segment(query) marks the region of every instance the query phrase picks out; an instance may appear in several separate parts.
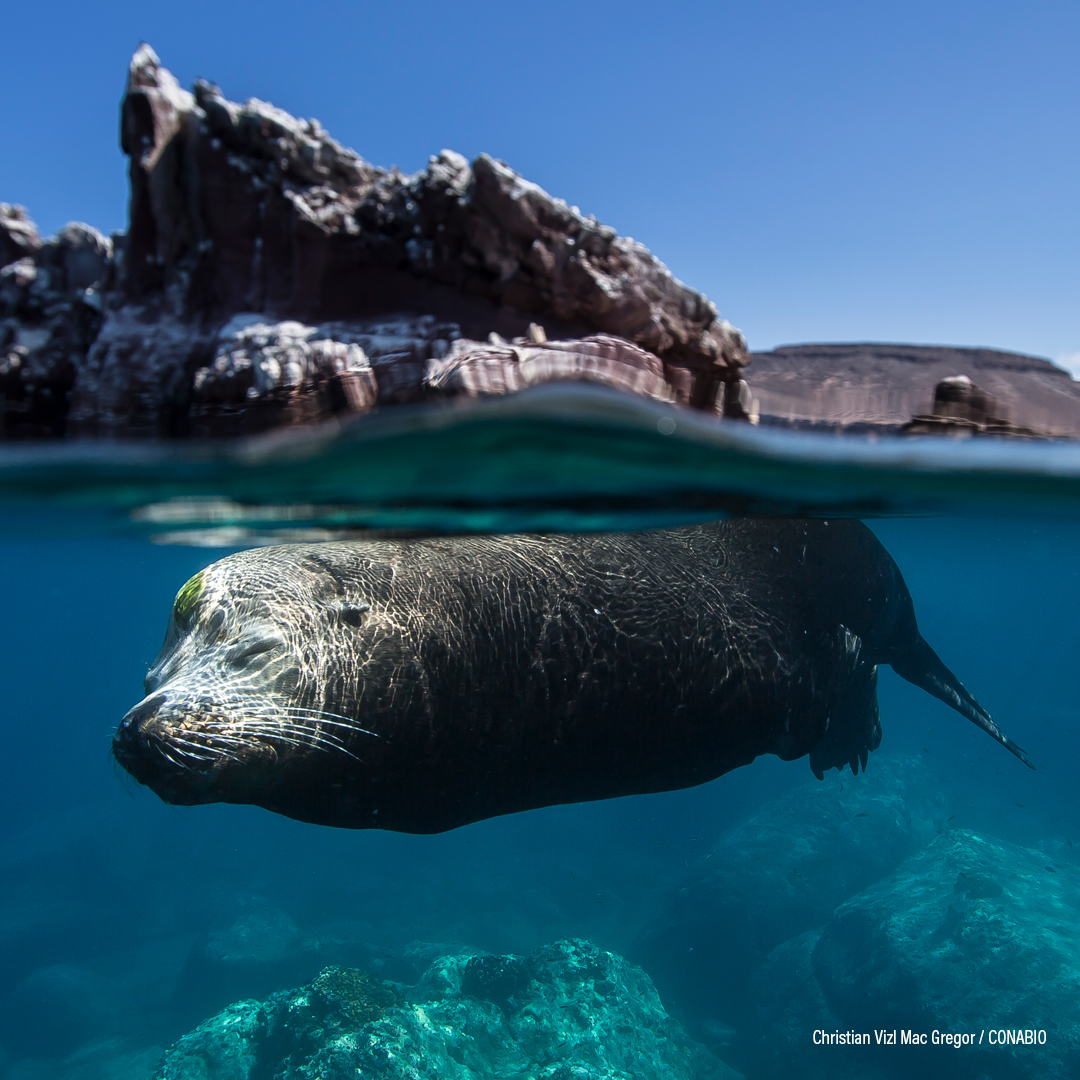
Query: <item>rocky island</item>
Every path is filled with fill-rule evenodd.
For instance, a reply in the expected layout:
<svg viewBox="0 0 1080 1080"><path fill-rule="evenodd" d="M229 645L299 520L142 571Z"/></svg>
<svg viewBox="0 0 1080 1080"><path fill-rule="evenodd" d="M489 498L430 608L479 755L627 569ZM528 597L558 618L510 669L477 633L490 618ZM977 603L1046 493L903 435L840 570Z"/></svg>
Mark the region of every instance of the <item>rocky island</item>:
<svg viewBox="0 0 1080 1080"><path fill-rule="evenodd" d="M1048 361L985 350L881 346L797 346L751 357L742 336L705 297L677 280L644 246L533 185L501 161L443 150L412 176L374 166L333 139L316 120L301 120L257 98L238 105L205 80L184 91L147 44L131 60L120 112L120 144L130 163L129 226L111 237L76 222L44 241L24 208L0 203L0 439L76 437L172 438L242 435L405 403L507 394L551 381L583 381L725 417L792 426L898 430L915 414L935 415L934 386L948 376L990 381L991 415L948 412L933 432L1080 435L1080 388Z"/></svg>
<svg viewBox="0 0 1080 1080"><path fill-rule="evenodd" d="M457 395L501 394L555 379L583 379L663 400L740 416L739 370L747 355L743 340L705 297L679 282L647 249L548 194L487 154L471 162L445 149L412 177L376 167L333 140L315 120L299 120L263 101L231 102L206 81L185 92L145 44L134 55L121 108L121 146L129 159L130 203L128 231L108 239L87 225L70 225L44 243L23 208L0 208L0 388L3 435L164 436L240 434L380 406Z"/></svg>

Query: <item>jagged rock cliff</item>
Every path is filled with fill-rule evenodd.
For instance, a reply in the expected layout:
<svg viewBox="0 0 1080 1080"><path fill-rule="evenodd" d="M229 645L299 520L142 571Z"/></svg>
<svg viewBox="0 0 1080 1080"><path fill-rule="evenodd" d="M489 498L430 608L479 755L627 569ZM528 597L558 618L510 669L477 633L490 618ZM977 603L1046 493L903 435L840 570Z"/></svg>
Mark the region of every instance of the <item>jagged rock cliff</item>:
<svg viewBox="0 0 1080 1080"><path fill-rule="evenodd" d="M0 208L0 386L3 436L235 434L389 404L462 394L502 393L554 378L584 379L709 410L740 415L739 370L746 357L744 341L705 297L680 283L646 248L553 197L486 154L471 162L445 149L412 177L373 166L331 138L315 120L299 120L257 98L239 106L206 81L185 92L146 44L133 57L121 110L121 145L130 162L129 230L109 241L87 226L72 225L44 244L22 207Z"/></svg>
<svg viewBox="0 0 1080 1080"><path fill-rule="evenodd" d="M103 325L103 291L113 284L115 266L112 242L87 225L72 223L44 243L23 209L0 203L0 364L0 434L9 437L64 434L68 399L78 372Z"/></svg>

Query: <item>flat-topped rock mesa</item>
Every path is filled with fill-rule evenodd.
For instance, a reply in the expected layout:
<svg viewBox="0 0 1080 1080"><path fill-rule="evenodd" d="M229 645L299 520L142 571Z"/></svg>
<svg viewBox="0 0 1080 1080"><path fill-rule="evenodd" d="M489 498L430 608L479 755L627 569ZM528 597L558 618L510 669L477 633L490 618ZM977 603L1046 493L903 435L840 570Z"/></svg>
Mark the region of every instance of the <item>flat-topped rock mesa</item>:
<svg viewBox="0 0 1080 1080"><path fill-rule="evenodd" d="M121 108L121 147L129 159L130 201L128 231L109 240L87 226L68 226L59 236L43 242L22 207L0 206L0 391L4 437L55 435L155 436L235 434L389 404L464 394L503 393L555 378L584 379L707 410L739 415L739 370L747 354L742 337L704 296L682 284L644 246L551 196L487 154L471 162L445 149L414 176L376 167L332 139L315 120L300 120L256 98L237 105L206 81L184 91L145 44L134 55Z"/></svg>
<svg viewBox="0 0 1080 1080"><path fill-rule="evenodd" d="M873 343L793 345L751 355L746 378L753 411L764 423L811 428L899 431L912 434L1047 436L1080 438L1080 386L1067 372L1044 359L992 349Z"/></svg>

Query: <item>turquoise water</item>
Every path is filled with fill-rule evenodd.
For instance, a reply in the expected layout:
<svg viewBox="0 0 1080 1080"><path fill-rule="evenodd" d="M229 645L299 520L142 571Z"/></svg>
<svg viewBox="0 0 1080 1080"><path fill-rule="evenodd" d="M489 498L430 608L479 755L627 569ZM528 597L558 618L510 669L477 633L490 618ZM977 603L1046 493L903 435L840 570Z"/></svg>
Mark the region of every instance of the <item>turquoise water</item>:
<svg viewBox="0 0 1080 1080"><path fill-rule="evenodd" d="M388 414L365 424L226 447L18 446L0 450L3 722L0 847L0 1077L151 1076L162 1049L230 1002L306 983L331 962L405 979L410 945L418 940L522 955L558 938L585 938L642 965L688 1033L746 1076L1075 1075L1080 1047L1080 863L1080 704L1076 701L1080 448L1069 444L847 439L720 424L590 390L552 390L472 407ZM865 518L903 570L924 636L1037 765L1034 773L939 702L882 668L879 691L884 738L865 775L813 780L806 762L767 758L688 791L533 811L429 837L319 829L238 805L172 809L122 774L109 758L110 738L159 648L172 598L186 578L232 549L286 539L393 533L658 527L742 513L843 514ZM983 1031L982 1048L817 1046L814 1030ZM990 1048L986 1030L1046 1030L1046 1044Z"/></svg>

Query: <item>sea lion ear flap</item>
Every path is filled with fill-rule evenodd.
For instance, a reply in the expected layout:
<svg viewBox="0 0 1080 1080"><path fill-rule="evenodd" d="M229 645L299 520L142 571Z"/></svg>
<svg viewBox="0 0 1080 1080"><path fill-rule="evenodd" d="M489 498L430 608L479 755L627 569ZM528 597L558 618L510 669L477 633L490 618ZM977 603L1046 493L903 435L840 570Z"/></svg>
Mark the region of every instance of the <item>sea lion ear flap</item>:
<svg viewBox="0 0 1080 1080"><path fill-rule="evenodd" d="M370 609L371 605L363 600L359 602L340 602L329 606L332 616L336 622L347 625L357 627L361 626L364 620L364 616Z"/></svg>
<svg viewBox="0 0 1080 1080"><path fill-rule="evenodd" d="M914 646L902 655L892 655L887 661L898 675L944 702L1002 744L1030 768L1035 768L1025 752L1001 731L988 713L965 688L954 674L947 668L927 642L919 635Z"/></svg>

